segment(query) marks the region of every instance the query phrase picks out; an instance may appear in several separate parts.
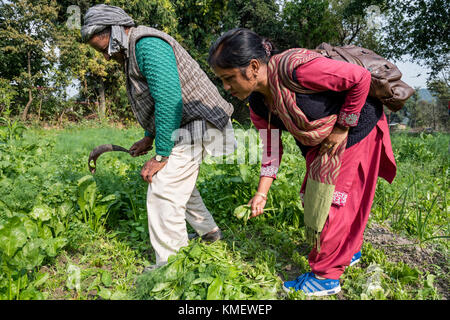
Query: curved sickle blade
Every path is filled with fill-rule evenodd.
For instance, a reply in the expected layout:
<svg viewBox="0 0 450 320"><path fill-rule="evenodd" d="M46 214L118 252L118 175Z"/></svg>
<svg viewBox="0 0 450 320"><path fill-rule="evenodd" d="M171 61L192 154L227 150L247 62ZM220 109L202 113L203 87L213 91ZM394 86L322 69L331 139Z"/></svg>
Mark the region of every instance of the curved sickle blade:
<svg viewBox="0 0 450 320"><path fill-rule="evenodd" d="M91 173L94 174L96 170L96 161L99 156L105 152L118 151L129 153L130 153L129 150L124 148L120 146L109 144L105 144L96 147L92 150L89 156L88 162L88 166ZM93 161L93 165L91 165L91 161Z"/></svg>

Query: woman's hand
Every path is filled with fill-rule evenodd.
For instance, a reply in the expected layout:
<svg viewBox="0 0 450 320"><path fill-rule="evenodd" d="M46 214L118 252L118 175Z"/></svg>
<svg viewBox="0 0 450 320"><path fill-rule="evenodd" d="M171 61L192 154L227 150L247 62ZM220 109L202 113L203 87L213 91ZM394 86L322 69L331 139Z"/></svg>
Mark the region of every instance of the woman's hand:
<svg viewBox="0 0 450 320"><path fill-rule="evenodd" d="M339 145L345 140L348 135L349 127L341 127L335 126L329 136L322 141L321 146L319 152L320 156L328 152L329 152L332 157L335 153Z"/></svg>
<svg viewBox="0 0 450 320"><path fill-rule="evenodd" d="M263 213L263 210L265 206L267 198L262 196L262 195L257 194L249 201L248 205L252 207L251 208L252 213L250 217L251 218L253 218Z"/></svg>
<svg viewBox="0 0 450 320"><path fill-rule="evenodd" d="M147 154L152 148L153 143L153 139L149 137L145 136L144 138L134 143L129 150L131 156L135 157Z"/></svg>

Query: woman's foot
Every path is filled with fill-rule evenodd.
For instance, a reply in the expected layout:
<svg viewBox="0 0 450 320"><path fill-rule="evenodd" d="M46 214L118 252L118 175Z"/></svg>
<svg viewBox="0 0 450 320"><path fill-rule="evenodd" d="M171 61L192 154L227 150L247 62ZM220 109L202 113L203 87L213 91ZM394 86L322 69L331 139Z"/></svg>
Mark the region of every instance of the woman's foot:
<svg viewBox="0 0 450 320"><path fill-rule="evenodd" d="M283 288L286 292L290 292L291 288L292 288L296 291L302 290L307 296L321 296L332 295L337 293L341 291L340 283L339 280L325 278L321 279L318 278L311 272L300 275L297 279L292 281L288 281L284 282Z"/></svg>
<svg viewBox="0 0 450 320"><path fill-rule="evenodd" d="M360 261L361 257L361 251L360 251L356 253L355 253L352 258L350 263L349 266L352 266Z"/></svg>

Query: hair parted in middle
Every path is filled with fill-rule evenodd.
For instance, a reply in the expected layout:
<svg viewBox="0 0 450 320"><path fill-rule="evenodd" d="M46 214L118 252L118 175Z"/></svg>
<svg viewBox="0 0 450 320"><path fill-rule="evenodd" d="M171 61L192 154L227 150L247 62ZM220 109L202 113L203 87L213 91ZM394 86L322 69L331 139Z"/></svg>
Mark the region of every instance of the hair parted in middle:
<svg viewBox="0 0 450 320"><path fill-rule="evenodd" d="M242 28L237 28L228 31L218 38L209 51L208 63L212 68L217 67L225 69L232 68L243 68L247 67L252 59L256 59L265 64L267 64L271 56L277 53L277 51L271 41L258 35L258 34L248 29Z"/></svg>

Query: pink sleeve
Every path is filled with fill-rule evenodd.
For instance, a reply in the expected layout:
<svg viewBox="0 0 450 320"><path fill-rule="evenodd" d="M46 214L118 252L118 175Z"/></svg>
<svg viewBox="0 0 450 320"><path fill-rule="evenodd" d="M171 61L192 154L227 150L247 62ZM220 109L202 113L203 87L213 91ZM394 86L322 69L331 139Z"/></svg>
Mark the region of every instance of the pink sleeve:
<svg viewBox="0 0 450 320"><path fill-rule="evenodd" d="M263 118L254 113L250 107L250 116L251 120L256 128L259 132L263 146L263 150L261 164L261 169L260 176L264 176L271 177L276 179L276 177L281 160L283 152L283 147L281 139L281 135L282 131L280 130L272 124L268 127L268 122Z"/></svg>
<svg viewBox="0 0 450 320"><path fill-rule="evenodd" d="M329 90L336 91L348 91L344 103L341 108L337 123L343 126L351 127L357 125L361 110L365 103L370 89L371 77L370 72L361 66L341 61L331 59L323 57L315 59L298 67L296 70L297 82L306 88L318 91L325 91Z"/></svg>

